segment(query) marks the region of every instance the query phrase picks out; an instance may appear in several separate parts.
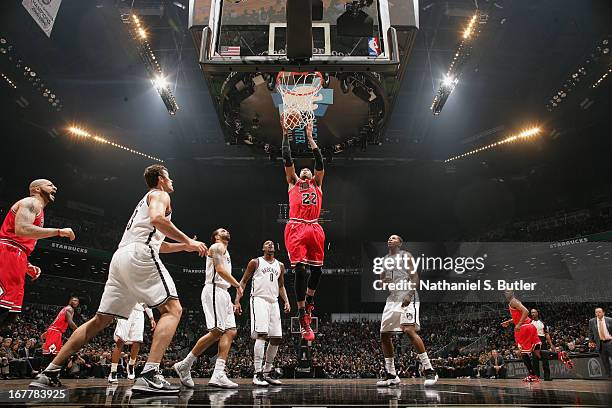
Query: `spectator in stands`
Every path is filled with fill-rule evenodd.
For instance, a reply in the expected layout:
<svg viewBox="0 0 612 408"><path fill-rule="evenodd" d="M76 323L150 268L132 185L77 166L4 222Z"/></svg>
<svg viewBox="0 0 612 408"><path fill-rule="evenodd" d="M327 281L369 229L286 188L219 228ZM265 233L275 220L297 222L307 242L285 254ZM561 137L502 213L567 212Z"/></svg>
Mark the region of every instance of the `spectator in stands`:
<svg viewBox="0 0 612 408"><path fill-rule="evenodd" d="M506 378L506 371L504 358L500 355L497 350L492 350L490 359L489 359L488 363L487 376L490 378Z"/></svg>

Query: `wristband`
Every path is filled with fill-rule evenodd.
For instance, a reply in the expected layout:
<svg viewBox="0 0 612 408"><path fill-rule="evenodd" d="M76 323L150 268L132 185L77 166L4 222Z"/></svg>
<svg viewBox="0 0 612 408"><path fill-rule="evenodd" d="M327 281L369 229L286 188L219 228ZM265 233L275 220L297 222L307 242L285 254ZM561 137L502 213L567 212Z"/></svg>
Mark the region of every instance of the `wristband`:
<svg viewBox="0 0 612 408"><path fill-rule="evenodd" d="M60 229L57 229L57 236L60 237L61 236Z"/></svg>

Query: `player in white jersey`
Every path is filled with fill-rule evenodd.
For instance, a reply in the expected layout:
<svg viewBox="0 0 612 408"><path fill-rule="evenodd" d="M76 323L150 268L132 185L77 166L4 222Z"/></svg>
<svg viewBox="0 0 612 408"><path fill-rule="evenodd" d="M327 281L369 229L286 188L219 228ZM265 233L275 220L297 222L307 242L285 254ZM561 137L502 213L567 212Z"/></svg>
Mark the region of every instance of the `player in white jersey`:
<svg viewBox="0 0 612 408"><path fill-rule="evenodd" d="M118 319L114 333L115 346L112 353L111 360L111 369L108 379L109 383L118 383L117 375L118 363L121 357L124 345L130 345L130 355L127 367L127 379L135 379L135 363L142 343L144 338L144 312L148 316L151 326L151 331L155 331L156 323L152 310L143 303L137 303L134 307L128 319Z"/></svg>
<svg viewBox="0 0 612 408"><path fill-rule="evenodd" d="M279 293L284 303L284 312L289 313L291 309L284 283L285 266L274 258L275 246L273 241L269 240L263 243L263 256L250 260L240 283L243 290L252 277L250 304L251 336L255 341L253 358L255 371L254 370L253 384L260 386L275 385L281 385L278 374L273 368L273 363L282 339L282 331L280 310L278 302ZM234 309L237 314L242 314L240 301L242 297L237 295L234 304ZM265 353L265 366L263 366L265 344L268 339L269 344Z"/></svg>
<svg viewBox="0 0 612 408"><path fill-rule="evenodd" d="M201 256L205 256L207 249L203 243L190 238L182 232L170 221L171 207L170 193L174 192L173 183L166 168L160 165L152 165L145 169L144 177L149 190L138 205L129 221L118 249L113 255L109 269L109 274L97 313L94 317L74 331L68 341L51 363L30 385L36 387L56 387L61 386L59 379L60 370L72 354L76 352L94 336L112 323L115 318L127 319L136 303L141 302L152 308L157 308L160 313L147 362L131 390L136 391L165 394L178 393L181 388L168 383L159 372L160 361L173 337L182 313L182 308L178 298L173 280L159 258L159 253L167 253L183 251L196 252ZM178 242L174 243L163 242L166 236Z"/></svg>
<svg viewBox="0 0 612 408"><path fill-rule="evenodd" d="M189 388L194 388L194 383L191 376L191 368L193 364L202 353L211 346L218 342L218 351L214 371L207 385L222 388L237 388L237 384L229 380L225 371L225 366L231 345L237 332L232 301L228 289L232 286L236 288L238 296L242 296L243 291L239 283L232 275L231 260L228 248L230 237L229 231L219 228L212 233L211 239L213 243L210 248L206 262L206 270L205 283L201 297L208 333L200 338L187 356L181 361L175 363L173 367L183 385Z"/></svg>
<svg viewBox="0 0 612 408"><path fill-rule="evenodd" d="M424 386L430 386L437 382L438 376L434 370L429 359L423 342L417 332L420 330L419 313L420 304L416 288L418 284L418 274L414 267L413 258L411 254L400 249L404 240L398 235L391 235L388 240L389 253L384 257L394 259L393 268L385 269L381 277L382 283L389 283L412 282L414 290L391 290L387 298L381 321L381 344L385 362L385 377L376 383L378 387L385 387L398 385L402 382L397 375L394 364L393 336L398 333L406 333L409 337L418 354L419 359L424 369ZM384 261L382 265L388 265Z"/></svg>

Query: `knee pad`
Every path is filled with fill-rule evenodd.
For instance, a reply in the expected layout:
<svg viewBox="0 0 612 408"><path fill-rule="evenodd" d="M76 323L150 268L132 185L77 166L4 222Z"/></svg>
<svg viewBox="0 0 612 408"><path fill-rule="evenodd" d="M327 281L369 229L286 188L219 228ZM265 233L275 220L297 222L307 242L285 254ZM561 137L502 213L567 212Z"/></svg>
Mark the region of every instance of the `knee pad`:
<svg viewBox="0 0 612 408"><path fill-rule="evenodd" d="M304 301L306 294L306 269L304 264L298 263L294 269L295 275L295 292L297 301Z"/></svg>
<svg viewBox="0 0 612 408"><path fill-rule="evenodd" d="M311 266L310 269L310 278L309 276L307 287L312 290L316 290L320 281L320 280L322 273L322 267L320 266Z"/></svg>

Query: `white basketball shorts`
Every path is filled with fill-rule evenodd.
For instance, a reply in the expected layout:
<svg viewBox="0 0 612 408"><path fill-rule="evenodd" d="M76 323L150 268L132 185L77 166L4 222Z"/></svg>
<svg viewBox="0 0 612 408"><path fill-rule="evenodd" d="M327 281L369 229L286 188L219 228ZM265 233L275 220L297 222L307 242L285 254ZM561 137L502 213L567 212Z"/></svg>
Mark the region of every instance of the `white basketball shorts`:
<svg viewBox="0 0 612 408"><path fill-rule="evenodd" d="M210 330L217 329L224 332L225 330L236 328L234 312L230 294L227 290L212 284L205 284L201 296L202 305L205 316L207 329Z"/></svg>
<svg viewBox="0 0 612 408"><path fill-rule="evenodd" d="M268 300L261 297L253 296L250 299L251 336L255 339L259 335L267 335L268 338L282 338L282 330L280 310L278 301L271 302Z"/></svg>

